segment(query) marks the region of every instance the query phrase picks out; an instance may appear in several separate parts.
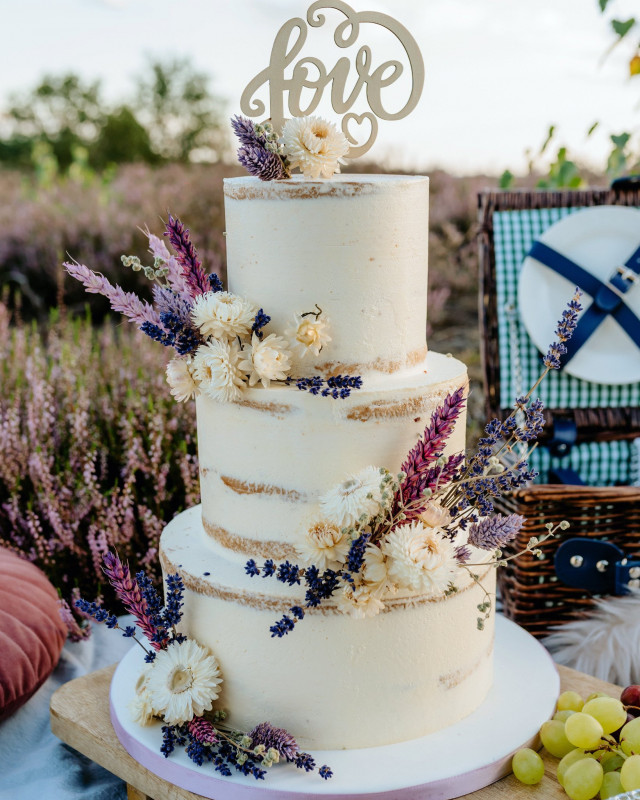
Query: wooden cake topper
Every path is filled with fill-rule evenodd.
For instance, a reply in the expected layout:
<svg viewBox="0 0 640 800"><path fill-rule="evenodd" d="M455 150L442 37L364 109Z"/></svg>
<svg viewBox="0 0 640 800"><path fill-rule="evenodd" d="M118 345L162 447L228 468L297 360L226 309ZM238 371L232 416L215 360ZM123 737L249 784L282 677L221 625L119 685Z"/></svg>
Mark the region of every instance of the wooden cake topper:
<svg viewBox="0 0 640 800"><path fill-rule="evenodd" d="M272 49L269 65L252 79L243 92L240 103L242 112L249 117L260 117L266 114L265 104L254 95L267 83L269 91L270 119L275 131L281 131L286 119L283 94L288 93L287 109L291 117L306 116L313 113L319 104L327 87L331 84L330 97L333 111L342 117L342 131L351 145L346 157L354 158L365 154L374 143L378 129L378 120L395 120L404 118L417 106L424 84L424 63L417 43L406 28L390 16L377 12L357 12L341 0L317 0L307 9L306 20L296 17L286 22L277 33ZM308 28L320 28L326 23L326 16L320 12L325 9L333 9L342 13L346 18L335 27L334 42L341 49L354 44L358 38L361 24L370 23L388 29L402 46L407 56L411 73L411 90L407 101L400 110L392 113L384 108L382 91L396 82L404 71L403 63L390 59L374 69L371 48L364 43L358 50L354 60L357 77L355 84L347 95L347 82L352 66L351 61L343 55L329 71L318 58L305 57L295 61L306 40ZM353 134L353 126L361 126L366 121L371 125L367 141L359 143ZM369 110L359 115L350 111L364 89ZM301 106L303 89L313 90L312 96L305 108ZM293 64L291 77L285 77L285 70ZM317 70L317 77L310 77L310 68Z"/></svg>

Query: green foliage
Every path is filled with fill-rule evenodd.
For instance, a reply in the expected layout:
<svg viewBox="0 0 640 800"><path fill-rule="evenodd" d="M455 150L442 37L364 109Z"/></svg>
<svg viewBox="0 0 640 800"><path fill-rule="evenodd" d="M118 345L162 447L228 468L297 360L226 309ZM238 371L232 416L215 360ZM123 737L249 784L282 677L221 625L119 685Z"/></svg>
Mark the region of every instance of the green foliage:
<svg viewBox="0 0 640 800"><path fill-rule="evenodd" d="M56 160L58 172L66 173L77 160L78 148L83 148L87 155L87 165L100 171L113 164L140 162L154 165L165 162L219 161L228 146L222 101L210 92L206 75L195 70L187 59L168 63L150 62L144 74L137 78L135 91L130 101L110 106L104 101L100 81L86 82L77 75L45 76L35 88L20 97L14 96L4 116L8 133L0 142L0 164L23 169L31 168L40 157L37 147L46 145L48 154Z"/></svg>
<svg viewBox="0 0 640 800"><path fill-rule="evenodd" d="M627 20L623 21L615 19L611 19L611 26L614 32L618 35L619 39L621 39L625 37L633 27L636 23L635 18L630 18Z"/></svg>
<svg viewBox="0 0 640 800"><path fill-rule="evenodd" d="M538 180L537 184L537 188L544 189L561 189L565 188L576 189L585 185L586 181L582 178L579 168L574 161L568 158L566 147L559 147L555 159L551 164L549 168L548 175Z"/></svg>

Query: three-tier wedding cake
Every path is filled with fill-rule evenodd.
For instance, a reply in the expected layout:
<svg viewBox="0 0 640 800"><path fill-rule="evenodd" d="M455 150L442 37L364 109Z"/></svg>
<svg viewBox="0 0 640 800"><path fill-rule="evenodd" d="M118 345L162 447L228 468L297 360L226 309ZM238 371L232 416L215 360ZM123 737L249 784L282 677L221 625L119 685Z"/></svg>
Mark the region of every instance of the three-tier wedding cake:
<svg viewBox="0 0 640 800"><path fill-rule="evenodd" d="M361 376L362 388L343 399L324 398L285 382L246 388L235 402L219 403L202 391L196 400L202 505L182 513L165 528L160 545L164 574L178 573L186 584L182 630L216 654L224 679L220 703L230 710L232 724L244 730L261 718L291 730L303 747L325 749L370 747L415 738L452 724L474 711L484 700L492 683L493 617L480 629L477 608L493 587L495 572L489 565L471 570L459 570L454 591L428 591L387 586L376 616L336 593L318 607L307 608L305 618L286 636L272 636L272 622L305 598L304 586L264 579L246 563L298 563L306 533L317 517L320 499L338 483L346 496L365 468L382 465L395 474L445 398L468 387L466 367L453 357L426 351L429 178L386 175L335 175L327 180L292 179L265 181L252 177L227 179L224 185L229 292L268 310L273 328L283 331L293 316L321 312L328 331L316 352L291 350L291 372L329 376ZM443 455L462 453L465 445L465 414L460 413ZM428 544L407 540L405 558L418 564L432 556ZM474 562L489 561L489 552L474 549Z"/></svg>

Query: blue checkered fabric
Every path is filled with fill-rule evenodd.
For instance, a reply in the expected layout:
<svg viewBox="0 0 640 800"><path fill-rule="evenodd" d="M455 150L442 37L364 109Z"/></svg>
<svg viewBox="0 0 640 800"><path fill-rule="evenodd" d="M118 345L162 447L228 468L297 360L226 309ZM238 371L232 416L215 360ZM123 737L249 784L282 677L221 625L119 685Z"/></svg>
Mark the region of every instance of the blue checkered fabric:
<svg viewBox="0 0 640 800"><path fill-rule="evenodd" d="M510 407L515 397L527 391L535 382L543 368L540 353L529 337L517 314L517 288L519 272L525 257L533 243L547 228L570 214L582 211L581 207L502 211L496 212L493 216L500 365L500 403L503 408ZM540 474L537 482L547 482L549 469L560 467L574 469L589 485L609 485L634 482L634 448L630 442L615 441L598 443L591 442L575 446L569 455L563 458L552 458L544 448L538 448L532 455L530 463ZM578 408L632 407L640 405L640 383L621 385L604 385L587 382L566 373L553 371L539 387L538 394L547 408ZM554 334L550 331L550 343Z"/></svg>

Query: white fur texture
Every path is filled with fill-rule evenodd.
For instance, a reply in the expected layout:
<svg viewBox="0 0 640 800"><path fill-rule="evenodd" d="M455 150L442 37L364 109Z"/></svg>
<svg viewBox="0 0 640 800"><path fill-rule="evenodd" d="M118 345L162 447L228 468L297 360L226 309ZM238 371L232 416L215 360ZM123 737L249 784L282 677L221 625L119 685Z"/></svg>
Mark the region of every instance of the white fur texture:
<svg viewBox="0 0 640 800"><path fill-rule="evenodd" d="M604 680L624 686L640 683L640 590L629 595L599 600L588 618L563 625L543 640L543 644L549 649L555 661Z"/></svg>

